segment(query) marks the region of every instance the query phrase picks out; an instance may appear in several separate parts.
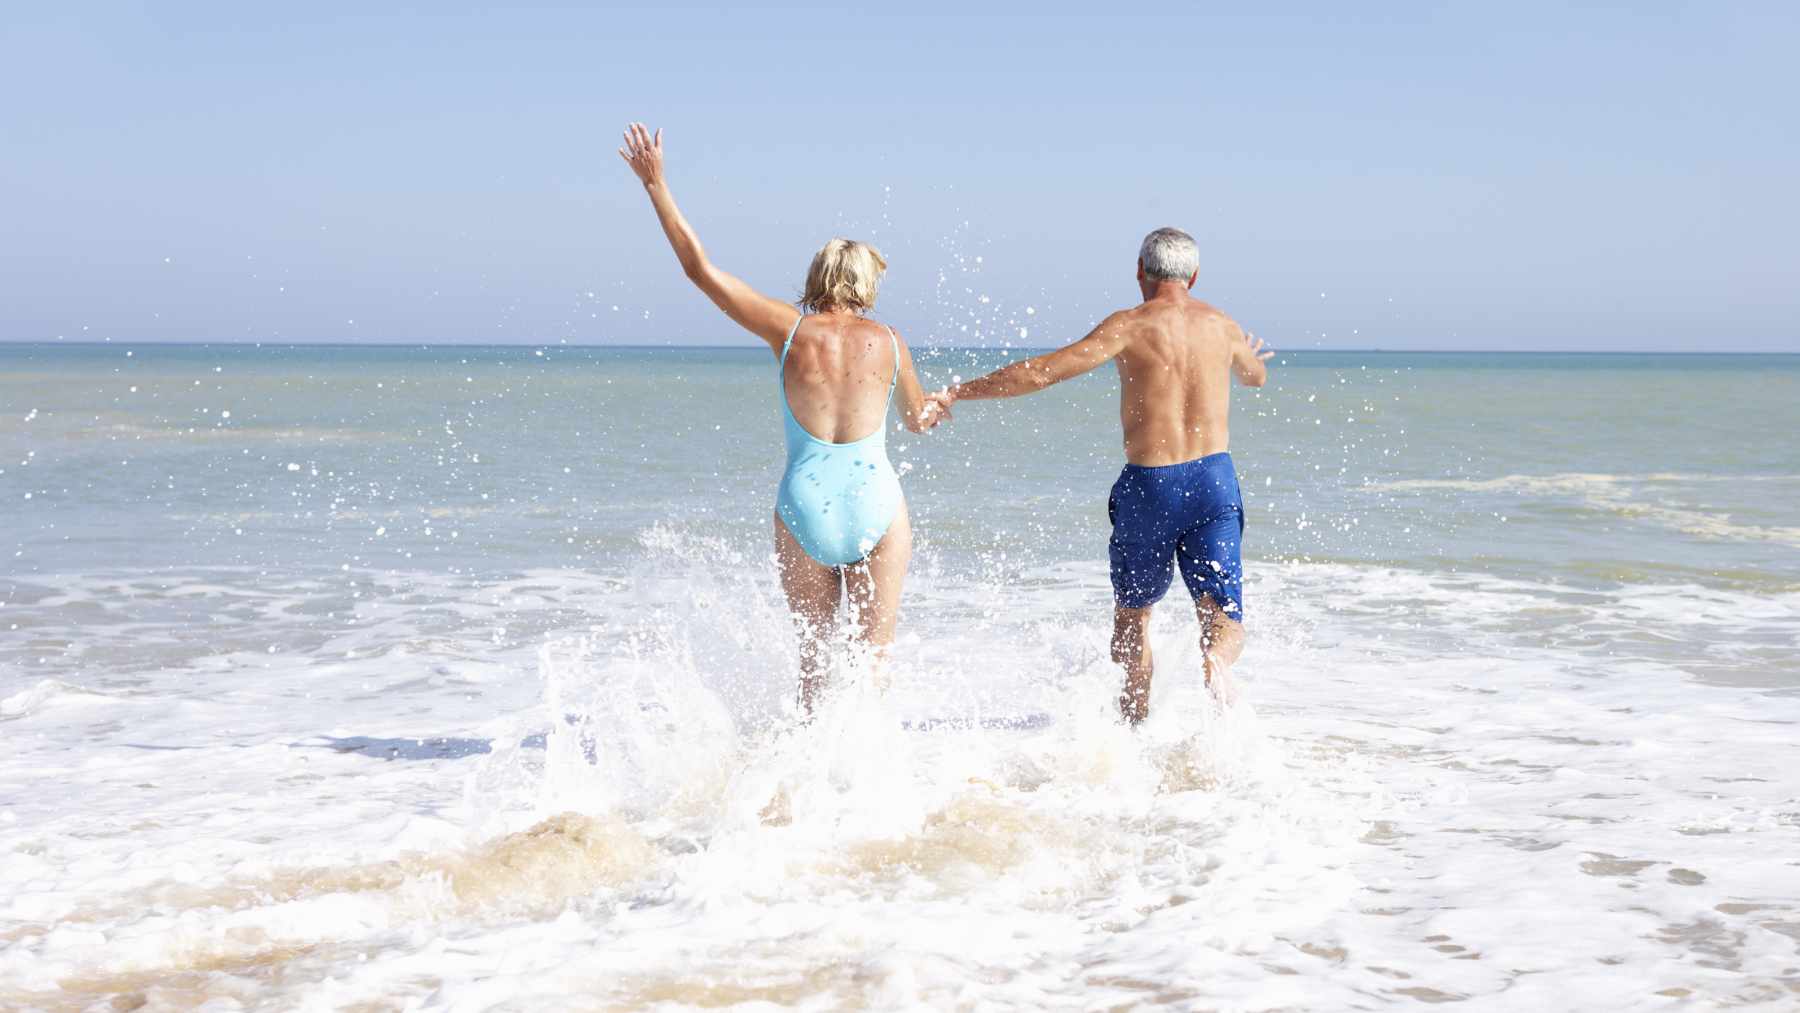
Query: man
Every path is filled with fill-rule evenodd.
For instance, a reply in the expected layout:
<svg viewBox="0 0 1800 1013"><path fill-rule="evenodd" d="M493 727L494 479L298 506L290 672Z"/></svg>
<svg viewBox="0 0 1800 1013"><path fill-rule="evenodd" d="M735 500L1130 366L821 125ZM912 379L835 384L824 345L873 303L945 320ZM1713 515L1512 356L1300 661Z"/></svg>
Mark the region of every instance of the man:
<svg viewBox="0 0 1800 1013"><path fill-rule="evenodd" d="M1244 640L1240 537L1244 522L1241 495L1228 448L1230 378L1254 388L1266 383L1268 351L1221 311L1189 295L1198 275L1198 250L1191 235L1166 227L1147 235L1139 252L1137 277L1144 302L1111 315L1080 341L928 396L944 417L957 401L1018 396L1039 391L1113 359L1121 381L1120 411L1127 462L1108 499L1113 529L1109 549L1115 606L1111 657L1127 671L1119 702L1123 715L1134 725L1147 718L1152 672L1148 627L1152 608L1170 588L1176 563L1195 602L1201 631L1206 683L1221 700L1231 700L1228 670L1241 654Z"/></svg>

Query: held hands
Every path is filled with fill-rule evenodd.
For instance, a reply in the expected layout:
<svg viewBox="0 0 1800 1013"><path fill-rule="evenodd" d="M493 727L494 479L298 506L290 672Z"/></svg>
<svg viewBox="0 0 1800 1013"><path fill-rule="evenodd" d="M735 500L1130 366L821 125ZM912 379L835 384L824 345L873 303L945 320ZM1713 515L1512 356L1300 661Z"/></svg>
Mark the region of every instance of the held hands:
<svg viewBox="0 0 1800 1013"><path fill-rule="evenodd" d="M928 430L952 418L951 407L956 399L950 387L939 391L925 394L921 413L922 429Z"/></svg>
<svg viewBox="0 0 1800 1013"><path fill-rule="evenodd" d="M951 417L949 406L953 398L947 397L948 391L924 394L918 411L914 413L909 411L903 414L902 421L906 429L914 433L924 434Z"/></svg>
<svg viewBox="0 0 1800 1013"><path fill-rule="evenodd" d="M663 155L661 129L657 129L653 136L644 124L633 122L624 130L625 146L619 149L619 153L642 183L647 187L663 180Z"/></svg>

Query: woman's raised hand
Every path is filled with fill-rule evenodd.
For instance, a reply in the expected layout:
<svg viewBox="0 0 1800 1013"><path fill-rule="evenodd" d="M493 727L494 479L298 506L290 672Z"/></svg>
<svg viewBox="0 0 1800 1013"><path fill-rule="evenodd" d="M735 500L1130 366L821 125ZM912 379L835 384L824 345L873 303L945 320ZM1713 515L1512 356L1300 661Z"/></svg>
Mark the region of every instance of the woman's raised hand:
<svg viewBox="0 0 1800 1013"><path fill-rule="evenodd" d="M662 180L663 174L663 157L661 132L660 127L653 135L644 124L634 122L624 130L625 146L619 149L619 153L644 185L649 186Z"/></svg>

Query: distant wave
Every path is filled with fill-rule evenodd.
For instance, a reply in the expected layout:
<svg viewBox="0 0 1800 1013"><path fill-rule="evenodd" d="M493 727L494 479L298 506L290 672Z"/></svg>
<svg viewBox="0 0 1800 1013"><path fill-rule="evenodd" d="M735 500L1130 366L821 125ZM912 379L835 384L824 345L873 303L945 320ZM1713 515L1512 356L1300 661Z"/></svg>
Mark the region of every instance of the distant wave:
<svg viewBox="0 0 1800 1013"><path fill-rule="evenodd" d="M1661 484L1736 483L1800 483L1800 475L1730 475L1675 473L1651 473L1632 475L1597 473L1562 473L1547 475L1511 475L1488 479L1417 479L1367 485L1369 491L1444 491L1510 493L1522 496L1568 496L1597 511L1650 523L1697 537L1718 540L1764 542L1800 548L1800 527L1736 524L1721 514L1643 501L1641 486Z"/></svg>
<svg viewBox="0 0 1800 1013"><path fill-rule="evenodd" d="M400 523L418 518L433 519L470 519L498 515L514 517L561 517L567 512L560 506L535 504L495 504L424 506L385 510L343 509L329 511L323 515L331 521L362 521ZM295 519L296 511L258 510L233 512L175 513L168 515L171 520L189 523L239 524L262 522L283 522Z"/></svg>
<svg viewBox="0 0 1800 1013"><path fill-rule="evenodd" d="M385 432L336 428L302 427L282 427L224 424L209 419L196 421L190 427L172 424L155 426L132 422L122 422L99 428L83 428L70 431L65 436L94 438L109 435L139 439L221 439L278 441L288 443L332 444L395 440L399 434Z"/></svg>
<svg viewBox="0 0 1800 1013"><path fill-rule="evenodd" d="M1800 475L1733 475L1658 472L1634 475L1598 473L1562 473L1546 475L1510 475L1487 479L1419 479L1370 484L1364 488L1377 491L1436 489L1471 491L1576 491L1622 484L1748 482L1800 482Z"/></svg>

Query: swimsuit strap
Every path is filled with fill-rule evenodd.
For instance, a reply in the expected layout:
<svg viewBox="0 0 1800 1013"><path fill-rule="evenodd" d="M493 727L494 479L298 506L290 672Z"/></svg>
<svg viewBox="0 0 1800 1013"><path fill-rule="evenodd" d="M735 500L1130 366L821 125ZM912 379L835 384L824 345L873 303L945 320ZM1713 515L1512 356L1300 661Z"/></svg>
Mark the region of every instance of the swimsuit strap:
<svg viewBox="0 0 1800 1013"><path fill-rule="evenodd" d="M897 336L891 327L886 327L889 331L895 364L893 377L890 382L890 389L888 393L887 402L890 407L897 383L901 363Z"/></svg>
<svg viewBox="0 0 1800 1013"><path fill-rule="evenodd" d="M785 340L781 348L780 355L780 362L784 366L793 340L801 323L805 319L805 315L801 314L796 320ZM783 382L783 387L785 391L785 385Z"/></svg>

